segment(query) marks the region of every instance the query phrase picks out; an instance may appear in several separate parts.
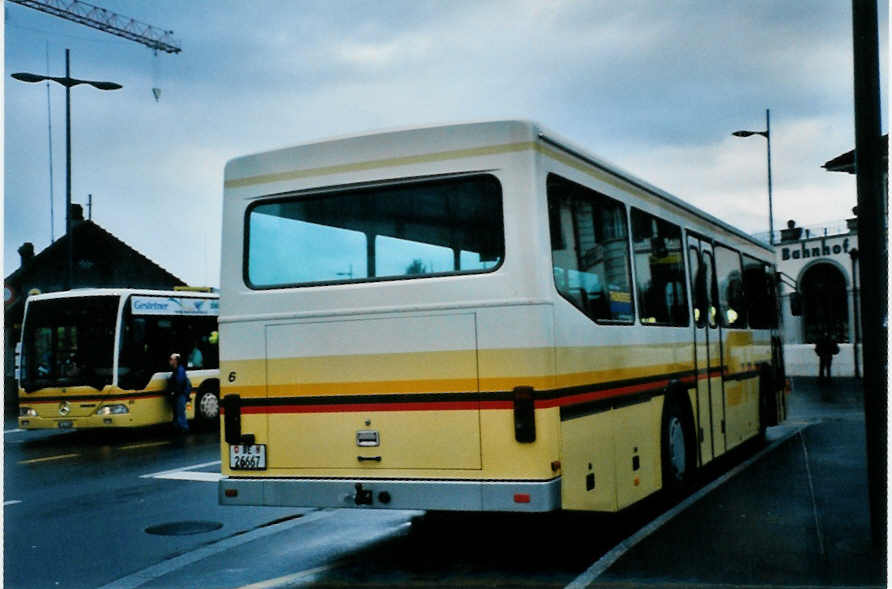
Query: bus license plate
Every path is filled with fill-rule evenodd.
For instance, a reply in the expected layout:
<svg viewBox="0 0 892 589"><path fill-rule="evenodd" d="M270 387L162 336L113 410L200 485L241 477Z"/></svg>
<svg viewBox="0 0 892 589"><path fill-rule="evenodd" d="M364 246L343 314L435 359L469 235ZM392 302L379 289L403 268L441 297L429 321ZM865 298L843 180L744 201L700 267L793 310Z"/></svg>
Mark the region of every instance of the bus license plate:
<svg viewBox="0 0 892 589"><path fill-rule="evenodd" d="M73 422L71 421L58 421L57 425L59 429L69 429L73 428Z"/></svg>
<svg viewBox="0 0 892 589"><path fill-rule="evenodd" d="M235 470L266 470L266 445L230 445L230 469Z"/></svg>

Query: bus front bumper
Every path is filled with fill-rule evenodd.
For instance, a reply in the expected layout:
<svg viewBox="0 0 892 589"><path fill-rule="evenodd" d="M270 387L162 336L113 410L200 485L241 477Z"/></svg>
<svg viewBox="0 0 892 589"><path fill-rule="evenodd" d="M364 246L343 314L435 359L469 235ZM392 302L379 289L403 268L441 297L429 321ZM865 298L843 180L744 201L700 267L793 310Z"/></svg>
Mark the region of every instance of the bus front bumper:
<svg viewBox="0 0 892 589"><path fill-rule="evenodd" d="M561 504L561 477L545 481L417 480L371 479L275 479L226 477L219 482L218 495L220 505L304 507L351 507L412 510L547 512L559 509Z"/></svg>
<svg viewBox="0 0 892 589"><path fill-rule="evenodd" d="M67 418L19 417L18 424L21 429L82 429L128 427L133 426L134 422L132 415L128 414L103 415L105 416L96 415Z"/></svg>

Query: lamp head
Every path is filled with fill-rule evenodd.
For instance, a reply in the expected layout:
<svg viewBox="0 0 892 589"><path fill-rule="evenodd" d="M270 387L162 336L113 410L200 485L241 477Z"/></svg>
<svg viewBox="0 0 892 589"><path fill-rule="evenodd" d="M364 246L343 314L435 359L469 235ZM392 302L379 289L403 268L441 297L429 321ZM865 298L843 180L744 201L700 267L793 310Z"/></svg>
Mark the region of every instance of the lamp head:
<svg viewBox="0 0 892 589"><path fill-rule="evenodd" d="M11 74L11 77L20 81L31 83L39 82L46 79L46 77L29 73L20 72Z"/></svg>
<svg viewBox="0 0 892 589"><path fill-rule="evenodd" d="M768 131L757 131L739 130L732 133L732 135L739 137L748 137L754 135L759 135L768 138Z"/></svg>
<svg viewBox="0 0 892 589"><path fill-rule="evenodd" d="M92 86L98 89L103 90L114 90L121 89L122 85L112 82L90 82Z"/></svg>

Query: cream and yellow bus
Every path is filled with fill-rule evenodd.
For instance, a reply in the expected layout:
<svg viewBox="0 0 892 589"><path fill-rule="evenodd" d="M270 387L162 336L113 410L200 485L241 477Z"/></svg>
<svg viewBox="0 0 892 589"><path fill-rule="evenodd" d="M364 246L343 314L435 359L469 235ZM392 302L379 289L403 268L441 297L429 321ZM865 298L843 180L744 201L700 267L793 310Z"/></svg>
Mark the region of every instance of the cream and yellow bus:
<svg viewBox="0 0 892 589"><path fill-rule="evenodd" d="M186 415L197 422L216 425L219 415L219 360L217 334L218 294L185 290L168 291L124 289L79 289L31 296L27 299L23 321L19 373L19 427L25 429L74 429L136 427L172 421L172 407L166 393L170 354L176 352L188 361L187 370L193 389Z"/></svg>
<svg viewBox="0 0 892 589"><path fill-rule="evenodd" d="M500 121L403 130L335 139L233 159L225 169L221 292L222 472L218 493L221 504L485 511L619 510L663 488L680 489L698 469L783 419L785 405L773 252L769 246L527 121Z"/></svg>

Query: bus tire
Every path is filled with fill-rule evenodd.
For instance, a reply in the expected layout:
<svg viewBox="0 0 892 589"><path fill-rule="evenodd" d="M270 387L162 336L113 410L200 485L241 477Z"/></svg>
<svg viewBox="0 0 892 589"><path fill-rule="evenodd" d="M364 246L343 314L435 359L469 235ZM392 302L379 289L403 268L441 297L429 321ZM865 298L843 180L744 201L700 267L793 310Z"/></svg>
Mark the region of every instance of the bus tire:
<svg viewBox="0 0 892 589"><path fill-rule="evenodd" d="M200 427L208 427L218 422L220 413L220 405L217 391L209 387L197 389L194 402L195 410L195 423Z"/></svg>
<svg viewBox="0 0 892 589"><path fill-rule="evenodd" d="M686 488L691 482L696 466L696 448L694 440L691 413L688 403L683 402L685 398L680 394L667 394L663 410L661 430L661 459L663 488L671 495L677 494Z"/></svg>

